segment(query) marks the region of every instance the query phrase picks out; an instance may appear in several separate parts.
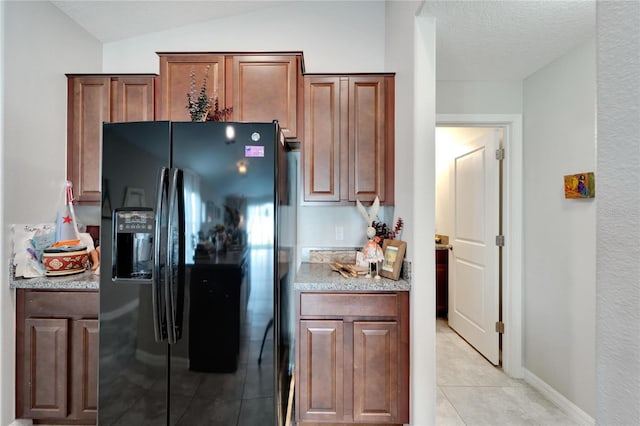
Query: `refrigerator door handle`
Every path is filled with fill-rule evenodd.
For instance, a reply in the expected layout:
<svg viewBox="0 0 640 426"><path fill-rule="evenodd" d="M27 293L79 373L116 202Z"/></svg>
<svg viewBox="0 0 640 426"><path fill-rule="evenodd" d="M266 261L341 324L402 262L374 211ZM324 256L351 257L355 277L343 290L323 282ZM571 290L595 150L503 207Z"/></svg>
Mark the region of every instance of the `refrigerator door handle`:
<svg viewBox="0 0 640 426"><path fill-rule="evenodd" d="M153 272L152 277L152 310L155 341L160 342L166 340L166 328L161 317L162 313L161 264L162 242L162 231L163 219L166 214L166 205L168 168L164 167L160 170L157 184L156 197L154 240Z"/></svg>
<svg viewBox="0 0 640 426"><path fill-rule="evenodd" d="M174 344L178 341L180 333L178 329L181 322L181 315L182 310L179 305L182 300L181 293L182 295L184 260L182 257L184 234L184 210L183 187L183 175L182 170L176 168L171 170L171 176L169 190L169 213L167 225L167 266L165 270L165 289L168 344ZM178 293L177 302L175 297L174 288ZM178 259L175 258L177 253Z"/></svg>

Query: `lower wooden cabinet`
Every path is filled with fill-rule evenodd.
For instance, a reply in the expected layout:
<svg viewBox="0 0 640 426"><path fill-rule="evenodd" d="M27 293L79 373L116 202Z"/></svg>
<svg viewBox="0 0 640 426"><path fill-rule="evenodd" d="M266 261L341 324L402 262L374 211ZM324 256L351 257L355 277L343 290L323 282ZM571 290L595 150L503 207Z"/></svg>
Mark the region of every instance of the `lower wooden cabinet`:
<svg viewBox="0 0 640 426"><path fill-rule="evenodd" d="M333 424L356 423L379 424L396 424L409 423L409 309L407 292L387 293L329 293L301 292L297 301L298 324L297 331L298 339L296 365L296 414L299 424L329 423Z"/></svg>
<svg viewBox="0 0 640 426"><path fill-rule="evenodd" d="M17 289L16 346L16 417L33 419L77 422L81 421L85 424L95 424L97 411L98 317L98 293L91 291L46 291Z"/></svg>

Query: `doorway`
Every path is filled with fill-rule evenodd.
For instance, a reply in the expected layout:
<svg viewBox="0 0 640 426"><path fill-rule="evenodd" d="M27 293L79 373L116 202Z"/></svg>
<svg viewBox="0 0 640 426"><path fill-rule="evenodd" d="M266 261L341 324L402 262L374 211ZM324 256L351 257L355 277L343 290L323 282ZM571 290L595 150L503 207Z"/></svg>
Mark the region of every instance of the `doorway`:
<svg viewBox="0 0 640 426"><path fill-rule="evenodd" d="M501 337L499 325L502 318L501 307L501 220L502 149L504 128L500 127L485 127L481 126L459 127L437 126L436 134L436 233L447 240L449 262L448 283L441 286L448 289L448 325L494 365L500 365Z"/></svg>
<svg viewBox="0 0 640 426"><path fill-rule="evenodd" d="M502 289L497 288L500 276L486 278L492 280L496 285L494 292L496 304L498 291L502 294L502 317L498 316L498 304L493 311L493 316L504 324L504 331L502 335L502 366L505 373L514 378L523 378L522 356L521 311L521 292L522 197L521 193L522 183L522 120L520 115L479 115L462 114L458 115L436 115L437 127L461 128L461 132L476 129L499 129L504 150L502 197L502 228L499 233L504 236L504 245L501 251L502 262L501 275ZM470 309L478 309L478 306L467 305L460 312L470 320L471 328L481 329L474 322L478 323L479 314L474 315ZM494 328L496 320L484 320L484 329L490 326L495 339L496 353L498 348L497 334ZM450 168L439 163L436 156L436 187L438 187L438 174L443 173L443 168ZM436 208L436 230L443 221L440 211ZM457 307L452 305L456 301L450 301L449 314ZM467 261L466 265L472 265L473 262ZM496 254L496 264L500 257ZM495 244L494 240L485 243ZM438 188L436 188L436 198L438 193ZM436 202L437 207L441 203ZM493 156L493 152L488 153Z"/></svg>

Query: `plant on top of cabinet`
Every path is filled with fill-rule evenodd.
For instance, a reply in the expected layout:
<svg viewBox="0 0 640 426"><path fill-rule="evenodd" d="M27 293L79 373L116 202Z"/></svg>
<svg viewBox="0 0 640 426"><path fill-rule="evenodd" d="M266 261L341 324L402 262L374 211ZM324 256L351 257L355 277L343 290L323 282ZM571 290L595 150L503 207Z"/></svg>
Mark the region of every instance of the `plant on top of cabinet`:
<svg viewBox="0 0 640 426"><path fill-rule="evenodd" d="M158 90L158 116L159 120L183 121L192 121L189 109L185 107L185 95L191 93L192 81L203 81L207 75L206 94L207 99L211 99L216 95L222 104L225 105L225 78L224 55L200 53L159 53L160 59L160 70Z"/></svg>
<svg viewBox="0 0 640 426"><path fill-rule="evenodd" d="M213 96L208 96L207 91L207 82L209 75L210 63L206 68L205 75L199 91L196 91L196 80L195 71L192 66L190 74L191 81L190 90L187 94L187 107L192 121L226 121L231 118L233 107L229 107L219 110L219 102L217 93L214 92Z"/></svg>
<svg viewBox="0 0 640 426"><path fill-rule="evenodd" d="M160 53L159 116L161 120L190 121L191 117L184 101L185 94L190 92L190 75L193 68L196 80L201 81L207 72L211 72L206 89L206 99L213 99L213 111L209 114L214 121L220 118L224 121L230 117L224 113L233 109L233 120L244 122L270 122L277 119L287 140L300 137L303 124L302 103L302 54L298 52L258 53L217 53L175 52L173 53ZM216 95L218 100L220 113L216 115L215 100Z"/></svg>

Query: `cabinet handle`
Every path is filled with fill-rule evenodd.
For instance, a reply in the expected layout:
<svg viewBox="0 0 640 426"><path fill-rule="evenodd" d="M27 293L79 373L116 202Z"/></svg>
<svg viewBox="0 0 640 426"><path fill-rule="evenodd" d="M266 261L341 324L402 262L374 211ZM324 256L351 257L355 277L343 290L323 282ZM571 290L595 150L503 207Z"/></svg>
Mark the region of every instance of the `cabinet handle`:
<svg viewBox="0 0 640 426"><path fill-rule="evenodd" d="M160 343L166 339L166 332L161 315L162 308L161 273L162 233L163 220L165 216L165 204L167 192L167 180L168 168L162 167L159 174L156 195L155 221L154 238L154 255L152 285L152 311L155 341Z"/></svg>
<svg viewBox="0 0 640 426"><path fill-rule="evenodd" d="M168 342L173 345L179 340L182 326L182 310L184 295L184 277L182 272L184 267L183 251L184 243L184 208L183 175L182 171L176 168L171 170L171 179L169 189L169 204L167 228L167 265L165 269L165 290ZM178 259L174 258L177 251Z"/></svg>

